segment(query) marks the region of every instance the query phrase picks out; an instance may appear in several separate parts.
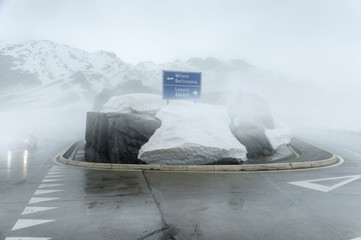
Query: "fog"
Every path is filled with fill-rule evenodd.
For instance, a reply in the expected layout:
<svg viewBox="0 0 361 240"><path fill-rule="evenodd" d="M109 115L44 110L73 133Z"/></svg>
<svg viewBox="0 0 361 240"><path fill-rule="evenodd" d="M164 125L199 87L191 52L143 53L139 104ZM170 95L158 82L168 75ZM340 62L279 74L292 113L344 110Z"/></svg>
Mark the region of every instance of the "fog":
<svg viewBox="0 0 361 240"><path fill-rule="evenodd" d="M283 76L273 90L271 84L250 89L269 101L275 119L281 124L295 129L319 127L339 130L360 131L361 114L359 110L361 82L361 0L305 0L301 1L283 0L201 0L197 1L183 0L132 1L68 0L20 0L16 1L4 0L0 2L0 38L8 43L23 42L33 40L47 40L92 52L103 50L116 53L121 60L134 65L142 61L151 61L161 64L178 60L184 61L193 57L211 57L224 61L231 59L241 59L265 71ZM42 132L45 137L70 134L72 139L81 136L84 130L85 112L91 109L92 101L83 104L70 107L56 105L45 107L38 104L1 106L1 123L3 132L23 131ZM244 86L236 85L235 90ZM208 84L205 77L203 84Z"/></svg>

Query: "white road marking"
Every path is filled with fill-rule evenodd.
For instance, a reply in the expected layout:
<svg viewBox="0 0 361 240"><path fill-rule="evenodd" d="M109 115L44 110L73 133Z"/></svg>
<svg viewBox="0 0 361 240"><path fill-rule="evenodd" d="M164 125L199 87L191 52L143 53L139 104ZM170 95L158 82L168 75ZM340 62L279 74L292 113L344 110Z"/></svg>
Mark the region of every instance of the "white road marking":
<svg viewBox="0 0 361 240"><path fill-rule="evenodd" d="M56 182L63 181L63 179L45 179L41 182L43 183Z"/></svg>
<svg viewBox="0 0 361 240"><path fill-rule="evenodd" d="M59 207L26 207L22 214L23 215L35 213L45 211L56 209Z"/></svg>
<svg viewBox="0 0 361 240"><path fill-rule="evenodd" d="M48 175L43 179L48 179L61 178L65 176L63 175Z"/></svg>
<svg viewBox="0 0 361 240"><path fill-rule="evenodd" d="M64 175L64 172L50 172L46 175L49 176L62 175Z"/></svg>
<svg viewBox="0 0 361 240"><path fill-rule="evenodd" d="M28 237L8 237L4 239L7 240L50 240L53 238L44 238Z"/></svg>
<svg viewBox="0 0 361 240"><path fill-rule="evenodd" d="M52 187L56 187L64 185L65 184L40 184L38 188L40 189Z"/></svg>
<svg viewBox="0 0 361 240"><path fill-rule="evenodd" d="M29 204L34 204L36 203L50 201L57 200L60 198L34 198L33 196L29 202Z"/></svg>
<svg viewBox="0 0 361 240"><path fill-rule="evenodd" d="M63 191L61 190L40 190L38 189L46 188L62 186L64 184L46 184L47 182L51 182L64 181L59 177L63 177L64 172L65 168L64 166L54 166L48 173L47 177L43 179L42 184L40 184L34 195L48 194ZM13 231L30 227L52 222L56 220L38 219L18 219L11 231ZM31 207L27 206L24 210L22 214L23 215L31 214L51 210L59 208L57 207ZM8 237L4 240L49 240L53 238L43 237ZM60 198L46 198L32 197L28 204L32 204L49 201L57 200Z"/></svg>
<svg viewBox="0 0 361 240"><path fill-rule="evenodd" d="M315 190L324 192L328 192L344 185L352 182L361 178L361 175L350 175L352 176L347 176L331 178L327 178L310 180L293 182L289 182L289 184L297 185L298 186L307 188ZM314 182L318 182L332 180L337 180L340 179L348 179L332 186L327 186L319 184L314 183Z"/></svg>
<svg viewBox="0 0 361 240"><path fill-rule="evenodd" d="M62 169L67 168L63 165L56 165L51 168L53 169Z"/></svg>
<svg viewBox="0 0 361 240"><path fill-rule="evenodd" d="M67 171L66 170L66 169L53 169L48 172L54 173Z"/></svg>
<svg viewBox="0 0 361 240"><path fill-rule="evenodd" d="M357 237L359 238L349 239L352 240L361 240L361 237Z"/></svg>
<svg viewBox="0 0 361 240"><path fill-rule="evenodd" d="M361 153L355 152L347 149L343 149L348 152L353 153L353 154L358 156L361 157Z"/></svg>
<svg viewBox="0 0 361 240"><path fill-rule="evenodd" d="M36 195L40 195L45 194L59 192L63 190L38 190L33 194Z"/></svg>
<svg viewBox="0 0 361 240"><path fill-rule="evenodd" d="M52 169L48 172L62 172L66 170L65 168L58 168L54 169Z"/></svg>
<svg viewBox="0 0 361 240"><path fill-rule="evenodd" d="M11 231L13 231L17 230L34 226L51 222L56 221L54 220L48 220L30 219L18 219L18 220L14 226Z"/></svg>

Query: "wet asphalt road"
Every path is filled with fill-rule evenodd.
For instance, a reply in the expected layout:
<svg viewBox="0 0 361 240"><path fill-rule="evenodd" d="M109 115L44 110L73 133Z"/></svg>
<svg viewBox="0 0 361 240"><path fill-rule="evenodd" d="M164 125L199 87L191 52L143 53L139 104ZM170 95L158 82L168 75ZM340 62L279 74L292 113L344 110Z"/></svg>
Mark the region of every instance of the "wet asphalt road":
<svg viewBox="0 0 361 240"><path fill-rule="evenodd" d="M53 162L53 156L63 148L64 144L50 143L34 152L29 152L27 156L22 151L11 153L1 152L0 163L0 239L131 239L298 239L356 239L361 237L361 169L361 136L340 133L318 132L313 136L301 136L341 156L345 161L341 166L315 170L284 172L232 173L200 173L140 172L127 172L104 170L93 170L59 165ZM303 182L303 186L295 185L289 182Z"/></svg>

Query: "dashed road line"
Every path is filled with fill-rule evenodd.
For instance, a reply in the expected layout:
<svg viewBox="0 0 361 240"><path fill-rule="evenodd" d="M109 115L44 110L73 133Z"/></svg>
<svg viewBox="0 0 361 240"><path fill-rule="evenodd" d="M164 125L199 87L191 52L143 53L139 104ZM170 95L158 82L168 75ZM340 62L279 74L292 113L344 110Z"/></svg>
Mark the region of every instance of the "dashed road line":
<svg viewBox="0 0 361 240"><path fill-rule="evenodd" d="M38 212L40 212L56 209L59 207L26 207L23 212L22 215L31 214Z"/></svg>
<svg viewBox="0 0 361 240"><path fill-rule="evenodd" d="M63 185L58 183L48 183L51 182L58 182L63 181L65 166L53 166L41 183L38 187L33 196L56 193L64 190L57 189L48 189L44 190L44 188L50 188L59 187ZM17 220L11 231L14 231L22 229L36 226L57 221L54 219L24 219L22 218ZM59 207L53 207L27 206L23 211L22 215L29 215L34 213L47 211L56 209ZM32 197L29 202L28 205L46 202L51 201L58 200L59 198ZM48 237L8 237L4 240L48 240L53 239Z"/></svg>
<svg viewBox="0 0 361 240"><path fill-rule="evenodd" d="M64 181L61 179L45 179L41 182L44 183L55 182Z"/></svg>
<svg viewBox="0 0 361 240"><path fill-rule="evenodd" d="M44 238L28 237L8 237L4 239L7 240L49 240L52 238Z"/></svg>
<svg viewBox="0 0 361 240"><path fill-rule="evenodd" d="M47 188L54 187L62 186L64 184L40 184L38 188L39 189Z"/></svg>
<svg viewBox="0 0 361 240"><path fill-rule="evenodd" d="M33 204L42 202L51 201L57 200L60 198L37 198L33 197L29 202L29 204Z"/></svg>
<svg viewBox="0 0 361 240"><path fill-rule="evenodd" d="M62 173L48 173L46 177L46 178L51 177L64 177L64 172L60 172Z"/></svg>
<svg viewBox="0 0 361 240"><path fill-rule="evenodd" d="M36 190L36 192L34 194L35 196L38 195L46 194L58 192L63 191L61 190Z"/></svg>
<svg viewBox="0 0 361 240"><path fill-rule="evenodd" d="M13 231L17 230L34 226L51 222L56 221L54 220L48 220L40 219L42 220L34 219L18 219L18 220L14 226L11 231Z"/></svg>

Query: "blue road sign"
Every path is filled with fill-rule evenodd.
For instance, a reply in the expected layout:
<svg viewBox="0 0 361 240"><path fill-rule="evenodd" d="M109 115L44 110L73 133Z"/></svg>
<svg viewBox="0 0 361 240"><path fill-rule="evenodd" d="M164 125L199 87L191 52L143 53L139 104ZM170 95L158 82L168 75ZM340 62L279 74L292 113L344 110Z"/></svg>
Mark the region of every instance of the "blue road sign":
<svg viewBox="0 0 361 240"><path fill-rule="evenodd" d="M163 99L195 100L200 99L201 95L201 73L195 72L168 71L163 71Z"/></svg>

